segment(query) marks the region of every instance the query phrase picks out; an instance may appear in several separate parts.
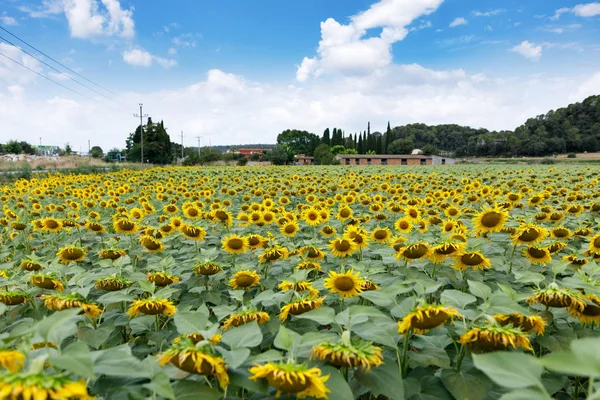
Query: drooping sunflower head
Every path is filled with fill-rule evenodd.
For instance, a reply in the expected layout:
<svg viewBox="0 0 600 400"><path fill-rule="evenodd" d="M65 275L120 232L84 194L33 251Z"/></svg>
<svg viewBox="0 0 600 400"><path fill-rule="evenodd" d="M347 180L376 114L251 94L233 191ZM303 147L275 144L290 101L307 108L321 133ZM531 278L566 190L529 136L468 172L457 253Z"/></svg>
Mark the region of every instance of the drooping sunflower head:
<svg viewBox="0 0 600 400"><path fill-rule="evenodd" d="M522 331L526 332L535 331L539 335L543 334L546 324L543 318L539 316L526 316L519 313L515 313L511 314L498 314L494 316L495 321L502 326L511 325L516 328L520 328Z"/></svg>
<svg viewBox="0 0 600 400"><path fill-rule="evenodd" d="M544 239L548 236L548 231L546 228L532 224L524 224L516 230L516 231L512 236L514 245L521 244L532 245L538 243Z"/></svg>
<svg viewBox="0 0 600 400"><path fill-rule="evenodd" d="M0 365L7 370L11 372L16 372L22 369L24 365L25 359L25 355L18 351L14 350L0 350Z"/></svg>
<svg viewBox="0 0 600 400"><path fill-rule="evenodd" d="M326 289L335 294L339 294L341 298L350 298L359 295L362 291L363 280L359 278L360 272L356 272L352 269L346 272L338 273L334 271L330 271L328 277L324 281L324 285Z"/></svg>
<svg viewBox="0 0 600 400"><path fill-rule="evenodd" d="M127 313L132 317L134 317L142 314L147 315L165 315L170 317L174 315L177 309L172 302L166 299L159 299L150 297L152 298L134 300Z"/></svg>
<svg viewBox="0 0 600 400"><path fill-rule="evenodd" d="M188 340L195 345L196 344L202 341L207 340L202 334L198 333L188 334L177 337L172 341L176 344L180 343L183 340ZM222 338L222 334L218 333L212 335L208 340L214 347L220 342Z"/></svg>
<svg viewBox="0 0 600 400"><path fill-rule="evenodd" d="M113 226L116 232L123 234L133 234L137 232L138 226L136 222L128 219L122 218L121 218L114 221Z"/></svg>
<svg viewBox="0 0 600 400"><path fill-rule="evenodd" d="M27 271L38 271L44 268L43 267L37 260L27 259L23 259L20 263L20 268Z"/></svg>
<svg viewBox="0 0 600 400"><path fill-rule="evenodd" d="M236 272L229 282L229 286L236 290L244 289L248 290L253 286L260 284L260 277L255 271L249 270L244 270Z"/></svg>
<svg viewBox="0 0 600 400"><path fill-rule="evenodd" d="M337 231L333 226L329 225L326 225L320 230L320 234L324 237L331 237L336 235Z"/></svg>
<svg viewBox="0 0 600 400"><path fill-rule="evenodd" d="M121 249L113 248L110 248L106 249L100 250L98 254L101 259L105 259L116 260L119 258L127 255L126 251Z"/></svg>
<svg viewBox="0 0 600 400"><path fill-rule="evenodd" d="M159 240L150 235L142 235L139 240L141 245L149 252L160 252L164 250L165 248L164 244Z"/></svg>
<svg viewBox="0 0 600 400"><path fill-rule="evenodd" d="M222 249L231 254L241 254L247 251L249 247L248 239L244 237L233 234L225 237L222 241Z"/></svg>
<svg viewBox="0 0 600 400"><path fill-rule="evenodd" d="M399 249L396 253L396 259L403 259L407 261L414 261L424 259L428 257L431 251L431 248L429 244L425 242L419 242L401 247Z"/></svg>
<svg viewBox="0 0 600 400"><path fill-rule="evenodd" d="M600 234L597 234L589 239L589 242L588 251L595 254L600 254Z"/></svg>
<svg viewBox="0 0 600 400"><path fill-rule="evenodd" d="M591 325L600 325L600 297L592 294L584 296L585 305L582 309L576 305L572 305L568 307L569 314L573 317L578 319L582 324Z"/></svg>
<svg viewBox="0 0 600 400"><path fill-rule="evenodd" d="M398 323L398 333L405 334L411 329L417 334L422 334L426 333L431 329L433 329L446 323L449 318L452 322L455 317L462 318L461 314L453 307L433 304L425 304L418 307L408 314L400 321Z"/></svg>
<svg viewBox="0 0 600 400"><path fill-rule="evenodd" d="M569 246L566 243L562 242L555 242L546 247L546 248L550 254L553 254L561 252L563 250Z"/></svg>
<svg viewBox="0 0 600 400"><path fill-rule="evenodd" d="M316 296L319 294L319 290L314 288L311 282L307 281L298 281L294 282L288 281L282 281L277 287L282 291L287 291L292 290L300 293L302 292L306 292L310 295Z"/></svg>
<svg viewBox="0 0 600 400"><path fill-rule="evenodd" d="M322 269L321 265L319 263L312 261L304 261L299 263L296 267L298 269L304 269L321 271Z"/></svg>
<svg viewBox="0 0 600 400"><path fill-rule="evenodd" d="M222 271L222 267L216 263L211 261L208 261L197 264L194 268L194 271L196 275L201 275L208 276L213 275L221 271Z"/></svg>
<svg viewBox="0 0 600 400"><path fill-rule="evenodd" d="M456 262L452 267L453 268L462 271L472 268L472 270L483 270L490 269L492 266L491 261L480 252L482 251L468 251L462 250L455 256Z"/></svg>
<svg viewBox="0 0 600 400"><path fill-rule="evenodd" d="M8 306L16 305L21 304L27 301L27 296L25 293L10 291L0 291L0 302Z"/></svg>
<svg viewBox="0 0 600 400"><path fill-rule="evenodd" d="M74 246L60 248L56 255L62 263L77 262L81 261L86 258L87 252L83 248Z"/></svg>
<svg viewBox="0 0 600 400"><path fill-rule="evenodd" d="M267 323L271 319L268 313L251 309L247 309L242 311L232 314L223 322L221 329L225 331L233 327L236 327L255 321L260 325Z"/></svg>
<svg viewBox="0 0 600 400"><path fill-rule="evenodd" d="M187 239L190 239L196 241L203 241L206 235L206 231L201 227L195 227L187 224L183 224L179 229Z"/></svg>
<svg viewBox="0 0 600 400"><path fill-rule="evenodd" d="M325 258L325 254L319 247L313 246L305 246L300 249L300 253L307 259L313 261L319 261L324 259Z"/></svg>
<svg viewBox="0 0 600 400"><path fill-rule="evenodd" d="M586 258L585 258L573 253L574 254L569 254L562 257L563 261L565 261L569 262L569 266L575 269L578 269L584 265L586 265L590 261Z"/></svg>
<svg viewBox="0 0 600 400"><path fill-rule="evenodd" d="M51 375L43 372L39 373L31 373L18 373L4 374L0 375L0 391L6 399L69 399L91 400L95 397L89 396L85 381L72 381L62 375Z"/></svg>
<svg viewBox="0 0 600 400"><path fill-rule="evenodd" d="M383 364L384 359L381 347L376 346L369 342L359 338L353 338L352 340L337 342L324 342L312 348L312 353L311 358L326 362L337 367L355 368L359 367L364 370L369 370L373 367L377 367Z"/></svg>
<svg viewBox="0 0 600 400"><path fill-rule="evenodd" d="M275 245L265 250L258 258L259 262L264 263L273 263L273 262L286 259L289 255L289 250L276 244Z"/></svg>
<svg viewBox="0 0 600 400"><path fill-rule="evenodd" d="M97 305L89 303L82 296L75 292L73 292L66 295L44 295L41 297L44 301L44 306L49 310L62 310L76 308L81 308L82 312L89 316L90 318L95 319L103 312Z"/></svg>
<svg viewBox="0 0 600 400"><path fill-rule="evenodd" d="M131 282L123 278L116 276L110 276L112 277L103 278L96 280L95 285L96 289L106 291L116 291L121 290L130 286Z"/></svg>
<svg viewBox="0 0 600 400"><path fill-rule="evenodd" d="M516 348L521 347L526 350L531 350L531 345L528 335L519 328L514 327L510 325L503 326L497 325L488 325L481 327L476 327L468 331L464 334L460 336L459 343L469 346L470 350L474 353L482 353L501 350L505 350L511 347Z"/></svg>
<svg viewBox="0 0 600 400"><path fill-rule="evenodd" d="M553 260L549 250L547 248L534 246L530 246L523 250L523 254L532 264L541 265L545 265Z"/></svg>
<svg viewBox="0 0 600 400"><path fill-rule="evenodd" d="M225 390L229 383L229 376L227 372L227 366L221 356L209 345L203 346L195 345L189 341L180 341L159 356L159 362L161 366L165 365L169 363L182 370L189 373L213 377L218 381L221 388Z"/></svg>
<svg viewBox="0 0 600 400"><path fill-rule="evenodd" d="M461 242L445 242L432 247L431 251L429 255L429 259L434 263L438 264L444 262L447 258L452 256L460 252L465 247L465 243Z"/></svg>
<svg viewBox="0 0 600 400"><path fill-rule="evenodd" d="M276 363L270 362L263 365L255 365L248 370L252 375L250 380L266 379L269 385L277 390L276 397L279 397L281 393L291 394L295 394L297 398L302 398L311 397L319 399L327 399L327 394L331 391L324 385L330 375L322 376L322 372L318 367L310 368L304 364L282 363Z"/></svg>
<svg viewBox="0 0 600 400"><path fill-rule="evenodd" d="M60 292L64 290L64 285L54 275L50 274L35 274L30 277L30 280L33 285L43 289L52 289L56 290Z"/></svg>
<svg viewBox="0 0 600 400"><path fill-rule="evenodd" d="M560 308L573 307L581 310L585 308L585 302L582 295L579 292L573 291L567 288L559 288L557 284L553 282L545 288L536 290L534 295L525 300L530 304L541 304L549 307Z"/></svg>
<svg viewBox="0 0 600 400"><path fill-rule="evenodd" d="M148 273L147 278L149 282L153 282L156 286L160 287L164 287L172 284L180 282L180 278L176 276L168 274L161 272L156 272L152 273Z"/></svg>
<svg viewBox="0 0 600 400"><path fill-rule="evenodd" d="M312 296L303 297L297 298L282 307L279 316L279 318L283 321L287 319L289 315L299 315L312 310L320 308L324 304L325 297L320 298Z"/></svg>

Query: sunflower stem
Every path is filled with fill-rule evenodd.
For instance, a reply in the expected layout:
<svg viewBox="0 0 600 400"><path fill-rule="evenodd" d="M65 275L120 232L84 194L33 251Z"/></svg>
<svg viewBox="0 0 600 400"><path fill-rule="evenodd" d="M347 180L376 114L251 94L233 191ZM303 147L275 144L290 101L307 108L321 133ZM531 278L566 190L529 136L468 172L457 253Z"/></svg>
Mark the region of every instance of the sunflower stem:
<svg viewBox="0 0 600 400"><path fill-rule="evenodd" d="M592 398L592 396L594 389L594 379L593 377L589 377L588 386L588 391L587 396L588 394L588 398Z"/></svg>
<svg viewBox="0 0 600 400"><path fill-rule="evenodd" d="M407 374L408 370L408 365L407 361L408 355L408 344L413 330L411 327L405 335L405 338L403 346L403 351L401 365L401 370L400 370L402 378L405 378Z"/></svg>
<svg viewBox="0 0 600 400"><path fill-rule="evenodd" d="M510 265L509 269L508 274L510 274L512 273L513 265L514 256L517 245L515 244L513 247L511 254L510 261Z"/></svg>
<svg viewBox="0 0 600 400"><path fill-rule="evenodd" d="M155 328L156 332L159 332L160 326L159 317L157 314L155 317Z"/></svg>
<svg viewBox="0 0 600 400"><path fill-rule="evenodd" d="M466 351L464 345L461 345L457 361L457 366L456 371L459 372L460 372L462 364L463 359L466 354Z"/></svg>

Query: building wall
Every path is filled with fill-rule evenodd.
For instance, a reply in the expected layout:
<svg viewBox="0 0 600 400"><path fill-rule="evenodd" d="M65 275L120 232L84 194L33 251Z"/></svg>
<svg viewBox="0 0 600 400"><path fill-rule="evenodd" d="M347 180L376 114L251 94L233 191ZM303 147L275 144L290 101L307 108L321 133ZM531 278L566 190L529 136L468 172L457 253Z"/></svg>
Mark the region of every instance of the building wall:
<svg viewBox="0 0 600 400"><path fill-rule="evenodd" d="M341 165L345 165L354 166L358 165L362 166L371 165L407 165L412 166L417 165L421 165L421 159L409 158L405 159L407 164L403 164L402 158L388 158L390 159L375 158L369 159L368 157L362 158L340 158ZM432 165L433 163L431 158L427 158L425 161L426 165ZM386 163L382 162L387 159ZM439 162L441 165L441 158Z"/></svg>

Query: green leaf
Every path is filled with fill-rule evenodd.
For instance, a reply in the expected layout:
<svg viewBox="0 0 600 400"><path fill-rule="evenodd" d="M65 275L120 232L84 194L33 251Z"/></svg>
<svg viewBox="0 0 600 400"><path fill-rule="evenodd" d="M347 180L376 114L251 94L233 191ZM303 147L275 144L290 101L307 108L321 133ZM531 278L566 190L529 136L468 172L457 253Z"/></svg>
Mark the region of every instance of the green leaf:
<svg viewBox="0 0 600 400"><path fill-rule="evenodd" d="M477 301L476 297L470 294L464 293L460 291L451 289L449 290L445 290L441 295L441 301L445 304L454 306L458 308L463 309L469 304Z"/></svg>
<svg viewBox="0 0 600 400"><path fill-rule="evenodd" d="M196 400L200 399L205 400L218 400L223 397L221 393L215 389L211 388L200 382L187 380L179 380L172 387L176 400Z"/></svg>
<svg viewBox="0 0 600 400"><path fill-rule="evenodd" d="M128 295L123 291L117 291L115 292L110 292L103 295L99 297L97 301L102 304L107 304L123 302L131 302L134 300L133 296Z"/></svg>
<svg viewBox="0 0 600 400"><path fill-rule="evenodd" d="M316 322L322 325L329 325L334 323L335 312L333 308L329 307L321 307L321 308L304 313L300 315L295 316L295 318L300 319L308 319Z"/></svg>
<svg viewBox="0 0 600 400"><path fill-rule="evenodd" d="M485 398L491 386L491 382L482 374L474 369L468 372L458 372L452 369L443 369L441 373L441 379L444 386L456 399L467 400L480 400Z"/></svg>
<svg viewBox="0 0 600 400"><path fill-rule="evenodd" d="M159 372L152 378L151 382L143 385L145 387L154 393L156 393L160 396L173 400L175 399L175 395L171 386L170 380L168 376L163 372Z"/></svg>
<svg viewBox="0 0 600 400"><path fill-rule="evenodd" d="M51 357L50 360L51 364L57 367L79 376L85 377L87 379L94 379L95 376L92 361L91 354L87 346L81 342L74 342L69 345L59 354Z"/></svg>
<svg viewBox="0 0 600 400"><path fill-rule="evenodd" d="M248 348L242 347L240 348L236 348L230 351L222 348L219 349L220 353L222 354L225 361L229 368L234 369L238 367L244 363L248 358L251 352Z"/></svg>
<svg viewBox="0 0 600 400"><path fill-rule="evenodd" d="M499 400L551 400L552 398L542 392L538 389L530 388L524 389L514 390L501 396Z"/></svg>
<svg viewBox="0 0 600 400"><path fill-rule="evenodd" d="M441 368L450 368L450 360L445 350L438 348L427 347L418 352L410 351L408 353L410 360L420 365L425 367L432 366L437 366Z"/></svg>
<svg viewBox="0 0 600 400"><path fill-rule="evenodd" d="M261 344L263 336L257 321L252 321L252 322L226 331L223 335L222 342L228 345L233 349L240 347L254 347Z"/></svg>
<svg viewBox="0 0 600 400"><path fill-rule="evenodd" d="M148 366L132 355L131 349L127 343L110 349L97 351L91 353L92 358L94 365L94 370L96 374L103 374L111 376L124 377L149 378L153 375Z"/></svg>
<svg viewBox="0 0 600 400"><path fill-rule="evenodd" d="M82 311L78 308L61 311L57 311L46 317L36 324L35 329L36 331L44 340L52 342L59 346L65 338L74 334L77 329L76 321L82 318L78 314Z"/></svg>
<svg viewBox="0 0 600 400"><path fill-rule="evenodd" d="M176 326L178 333L184 335L193 334L197 333L201 330L205 329L208 321L208 316L202 312L194 311L178 311L174 316L174 322Z"/></svg>
<svg viewBox="0 0 600 400"><path fill-rule="evenodd" d="M272 361L276 361L281 360L284 358L282 354L278 351L273 349L270 349L263 353L262 353L248 357L248 362L253 364L256 363L262 363Z"/></svg>
<svg viewBox="0 0 600 400"><path fill-rule="evenodd" d="M327 388L332 392L327 395L328 400L344 400L353 399L354 397L351 389L339 370L331 366L327 365L321 368L323 375L329 375L329 378L325 384Z"/></svg>
<svg viewBox="0 0 600 400"><path fill-rule="evenodd" d="M353 305L349 307L351 317L360 316L365 316L369 318L389 318L389 316L374 307L357 305Z"/></svg>
<svg viewBox="0 0 600 400"><path fill-rule="evenodd" d="M484 300L488 298L492 293L492 289L483 283L477 281L467 280L470 292L477 297L484 299Z"/></svg>
<svg viewBox="0 0 600 400"><path fill-rule="evenodd" d="M230 370L228 372L231 384L245 389L252 392L259 393L268 393L268 384L266 379L252 380L249 379L251 375L247 369L243 368L244 369Z"/></svg>
<svg viewBox="0 0 600 400"><path fill-rule="evenodd" d="M543 369L535 357L522 353L498 351L493 353L478 355L473 355L474 365L483 372L496 383L507 388L523 388L533 386L541 386L541 376Z"/></svg>
<svg viewBox="0 0 600 400"><path fill-rule="evenodd" d="M300 338L299 334L289 329L282 325L280 325L279 331L276 337L274 342L274 346L280 349L288 351L293 348L294 344L298 342Z"/></svg>
<svg viewBox="0 0 600 400"><path fill-rule="evenodd" d="M353 332L364 339L394 348L396 347L395 336L397 336L397 324L393 322L389 323L380 323L378 324L366 323L359 325L353 327Z"/></svg>
<svg viewBox="0 0 600 400"><path fill-rule="evenodd" d="M541 364L548 369L557 372L569 375L584 376L588 376L596 378L600 378L600 338L585 338L571 342L569 351L558 352L552 353L540 359Z"/></svg>
<svg viewBox="0 0 600 400"><path fill-rule="evenodd" d="M368 291L360 293L360 297L361 297L370 301L376 305L382 307L387 307L393 303L393 297L379 290L374 291Z"/></svg>
<svg viewBox="0 0 600 400"><path fill-rule="evenodd" d="M355 373L355 376L362 385L370 389L371 392L374 396L383 395L387 397L391 400L404 400L404 390L403 381L396 364L390 361L378 367L374 368L367 372L360 370Z"/></svg>
<svg viewBox="0 0 600 400"><path fill-rule="evenodd" d="M114 326L110 325L104 325L96 329L85 327L81 328L77 331L76 336L81 340L93 348L97 349L101 346L107 341L111 334L114 330Z"/></svg>

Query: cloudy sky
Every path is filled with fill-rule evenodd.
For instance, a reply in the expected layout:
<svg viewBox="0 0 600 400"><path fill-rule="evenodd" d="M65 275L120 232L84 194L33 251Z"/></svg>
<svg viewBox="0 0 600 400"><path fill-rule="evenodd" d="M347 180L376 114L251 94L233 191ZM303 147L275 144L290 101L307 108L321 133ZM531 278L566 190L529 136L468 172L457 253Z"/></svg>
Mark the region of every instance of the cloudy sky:
<svg viewBox="0 0 600 400"><path fill-rule="evenodd" d="M384 130L389 119L393 126L416 122L461 124L492 129L513 129L528 118L600 92L600 4L563 0L304 0L300 1L94 0L0 0L0 57L0 142L17 139L63 146L68 142L76 150L86 150L88 141L105 149L123 147L128 133L135 129L139 102L154 120L163 119L173 141L179 142L182 130L186 146L196 145L196 136L203 136L202 144L274 143L278 132L289 128L304 129L320 134L327 127L339 127L349 133L365 129L369 120L373 130ZM70 72L16 39L20 38L77 73ZM40 59L30 58L14 44Z"/></svg>

